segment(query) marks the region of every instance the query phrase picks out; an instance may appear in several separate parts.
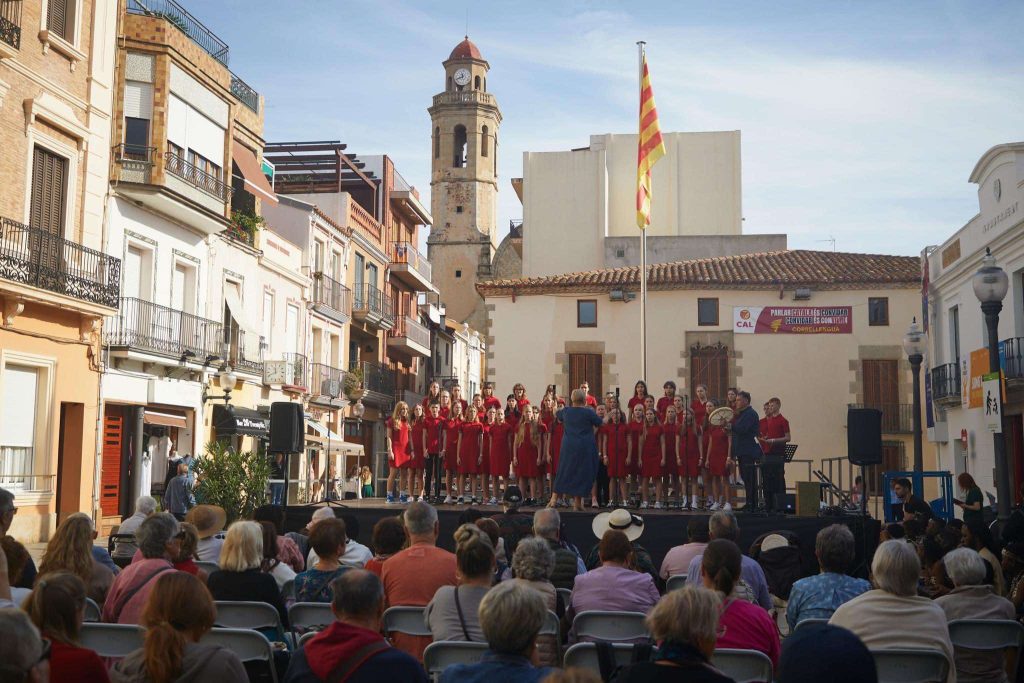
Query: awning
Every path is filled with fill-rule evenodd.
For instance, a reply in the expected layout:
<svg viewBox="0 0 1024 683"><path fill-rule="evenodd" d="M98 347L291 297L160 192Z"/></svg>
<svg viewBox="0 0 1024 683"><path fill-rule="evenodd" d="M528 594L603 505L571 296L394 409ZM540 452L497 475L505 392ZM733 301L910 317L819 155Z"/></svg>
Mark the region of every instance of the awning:
<svg viewBox="0 0 1024 683"><path fill-rule="evenodd" d="M231 435L268 436L269 420L255 410L240 407L215 405L213 412L213 422L214 428L218 435Z"/></svg>
<svg viewBox="0 0 1024 683"><path fill-rule="evenodd" d="M187 428L187 422L185 414L172 411L158 411L146 409L144 412L144 423L170 427L183 428Z"/></svg>
<svg viewBox="0 0 1024 683"><path fill-rule="evenodd" d="M364 452L363 445L344 441L344 439L325 426L311 420L307 419L306 425L316 433L316 436L310 435L305 436L307 441L315 443L325 451L329 443L331 454L354 455L362 456Z"/></svg>
<svg viewBox="0 0 1024 683"><path fill-rule="evenodd" d="M261 166L252 152L238 141L233 140L232 153L234 162L241 173L241 177L248 191L266 201L277 204L278 199L262 171Z"/></svg>
<svg viewBox="0 0 1024 683"><path fill-rule="evenodd" d="M239 298L235 286L227 285L223 289L225 302L229 309L232 317L239 326L245 332L244 339L244 351L247 359L259 359L259 348L261 333L249 317L247 312Z"/></svg>

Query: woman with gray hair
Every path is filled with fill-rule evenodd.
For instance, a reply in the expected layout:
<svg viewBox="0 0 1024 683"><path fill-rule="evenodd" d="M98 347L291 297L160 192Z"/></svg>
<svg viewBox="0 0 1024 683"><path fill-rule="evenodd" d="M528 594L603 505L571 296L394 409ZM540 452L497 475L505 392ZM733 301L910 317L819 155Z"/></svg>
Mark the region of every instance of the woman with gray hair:
<svg viewBox="0 0 1024 683"><path fill-rule="evenodd" d="M536 683L542 680L553 671L547 667L535 668L530 660L547 612L542 596L526 584L508 580L491 589L481 602L479 609L480 624L489 648L481 661L475 664L459 664L450 666L442 672L441 683L455 683L465 681L487 681L491 683L517 682Z"/></svg>
<svg viewBox="0 0 1024 683"><path fill-rule="evenodd" d="M136 532L136 542L143 557L125 568L115 578L103 607L102 618L104 622L113 623L138 624L155 579L166 572L175 571L172 562L180 553L179 523L170 513L155 513L144 520Z"/></svg>
<svg viewBox="0 0 1024 683"><path fill-rule="evenodd" d="M949 664L947 683L956 683L956 672L953 649L950 639L944 612L935 602L917 595L918 580L921 570L920 560L913 546L901 540L890 540L879 545L872 561L871 570L875 588L837 608L829 623L849 630L859 637L870 650L900 649L905 648L939 651L945 656Z"/></svg>
<svg viewBox="0 0 1024 683"><path fill-rule="evenodd" d="M513 582L536 591L542 597L546 609L557 613L557 592L550 580L555 564L555 555L545 539L535 536L526 538L520 541L513 556L512 566ZM558 662L558 644L555 636L547 635L538 637L537 648L539 662L547 666L556 666Z"/></svg>
<svg viewBox="0 0 1024 683"><path fill-rule="evenodd" d="M995 594L993 587L985 583L986 573L985 560L974 549L963 547L947 553L942 560L947 574L954 584L954 589L947 594L936 599L935 603L943 610L948 621L963 619L1012 620L1016 617L1013 604L1007 599ZM955 647L955 654L957 681L961 683L979 683L984 682L1005 683L1007 678L1004 666L1004 653L999 650L986 651Z"/></svg>
<svg viewBox="0 0 1024 683"><path fill-rule="evenodd" d="M24 681L28 683L46 683L49 679L49 643L42 640L38 631L26 613L17 608L2 608L0 612L0 634L4 634L0 641L0 681Z"/></svg>

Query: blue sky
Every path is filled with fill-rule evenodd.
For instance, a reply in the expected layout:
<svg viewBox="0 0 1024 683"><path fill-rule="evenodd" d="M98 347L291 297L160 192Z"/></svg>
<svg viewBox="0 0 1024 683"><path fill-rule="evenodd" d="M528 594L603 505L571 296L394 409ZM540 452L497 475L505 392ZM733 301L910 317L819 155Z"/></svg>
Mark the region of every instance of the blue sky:
<svg viewBox="0 0 1024 683"><path fill-rule="evenodd" d="M489 90L496 95L504 117L499 140L499 227L522 214L508 179L522 175L522 151L563 150L587 145L590 134L636 130L636 40L645 39L663 131L742 130L744 232L788 234L790 248L831 249L831 237L840 251L917 254L924 245L939 243L977 213L976 189L966 180L977 159L994 144L1024 139L1024 90L1020 73L1024 49L1015 29L1024 22L1024 2L594 2L582 1L408 2L336 0L220 0L216 2L182 1L188 9L231 46L231 68L266 97L266 140L341 139L357 154L387 153L426 199L429 195L430 122L425 108L444 85L441 63L465 32L468 6L470 35L490 63Z"/></svg>

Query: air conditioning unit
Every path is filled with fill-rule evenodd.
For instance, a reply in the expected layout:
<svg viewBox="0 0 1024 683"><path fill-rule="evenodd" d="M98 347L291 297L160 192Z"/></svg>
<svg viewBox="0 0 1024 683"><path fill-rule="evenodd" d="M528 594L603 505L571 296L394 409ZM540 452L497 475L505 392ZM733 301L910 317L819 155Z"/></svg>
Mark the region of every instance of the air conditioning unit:
<svg viewBox="0 0 1024 683"><path fill-rule="evenodd" d="M342 391L342 384L340 380L334 379L327 379L322 381L320 389L321 389L320 394L324 396L336 397L341 395Z"/></svg>

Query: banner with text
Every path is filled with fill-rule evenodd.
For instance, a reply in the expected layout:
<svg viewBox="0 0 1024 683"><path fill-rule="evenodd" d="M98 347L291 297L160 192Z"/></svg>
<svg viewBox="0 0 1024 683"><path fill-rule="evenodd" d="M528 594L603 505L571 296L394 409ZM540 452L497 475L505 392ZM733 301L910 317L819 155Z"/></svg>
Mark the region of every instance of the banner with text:
<svg viewBox="0 0 1024 683"><path fill-rule="evenodd" d="M852 306L826 307L804 307L768 306L766 307L734 307L734 332L752 334L852 334Z"/></svg>

